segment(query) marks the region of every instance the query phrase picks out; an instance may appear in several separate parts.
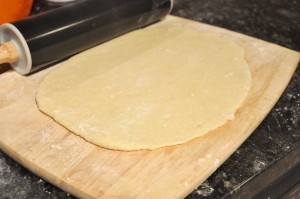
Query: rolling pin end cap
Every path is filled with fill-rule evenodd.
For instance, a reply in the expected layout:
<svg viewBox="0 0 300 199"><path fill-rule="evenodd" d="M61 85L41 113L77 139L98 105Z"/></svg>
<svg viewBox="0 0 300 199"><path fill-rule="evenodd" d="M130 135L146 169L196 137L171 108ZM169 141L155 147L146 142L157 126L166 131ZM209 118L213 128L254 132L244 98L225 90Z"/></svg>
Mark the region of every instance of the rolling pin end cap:
<svg viewBox="0 0 300 199"><path fill-rule="evenodd" d="M25 75L30 73L32 68L32 61L30 51L25 39L18 29L13 25L8 23L7 23L0 26L0 42L2 49L2 54L3 58L2 62L0 59L0 62L5 63L10 63L10 64L15 71L22 75Z"/></svg>

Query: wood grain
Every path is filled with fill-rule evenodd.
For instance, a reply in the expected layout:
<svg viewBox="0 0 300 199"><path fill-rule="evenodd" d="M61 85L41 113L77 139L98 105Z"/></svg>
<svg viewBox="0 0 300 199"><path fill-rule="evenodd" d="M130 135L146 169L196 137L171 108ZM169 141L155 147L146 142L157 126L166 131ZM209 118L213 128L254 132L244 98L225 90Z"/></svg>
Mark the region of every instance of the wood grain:
<svg viewBox="0 0 300 199"><path fill-rule="evenodd" d="M247 97L237 112L234 120L211 132L206 135L191 141L186 144L149 151L124 152L120 151L107 150L96 146L71 133L38 110L35 101L35 92L40 81L52 68L39 72L27 77L21 76L11 70L5 72L0 75L1 86L0 95L0 147L3 151L37 175L64 190L80 198L183 198L207 178L241 145L260 123L279 98L294 72L300 57L299 53L273 44L223 29L175 17L169 16L164 21L154 24L161 26L168 24L191 27L198 31L219 35L228 39L232 40L245 49L245 57L250 67L253 79L251 89Z"/></svg>

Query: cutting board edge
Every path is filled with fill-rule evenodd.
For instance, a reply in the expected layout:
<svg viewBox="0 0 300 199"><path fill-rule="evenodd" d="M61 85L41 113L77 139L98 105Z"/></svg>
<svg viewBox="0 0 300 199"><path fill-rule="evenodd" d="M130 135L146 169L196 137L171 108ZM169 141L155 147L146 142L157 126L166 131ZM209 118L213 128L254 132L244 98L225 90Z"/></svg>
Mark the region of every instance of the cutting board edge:
<svg viewBox="0 0 300 199"><path fill-rule="evenodd" d="M168 19L173 20L180 19L178 20L183 20L187 22L188 26L191 24L199 23L207 28L211 28L215 29L218 33L226 32L239 37L240 38L245 38L261 42L269 45L270 46L274 46L274 47L283 49L294 53L298 54L298 57L300 57L300 52L297 51L289 48L285 46L282 46L278 44L259 38L253 37L255 36L247 35L246 33L238 32L223 27L215 26L205 22L199 21L195 21L187 18L175 16L176 15L168 15L165 20ZM152 24L155 25L157 24Z"/></svg>

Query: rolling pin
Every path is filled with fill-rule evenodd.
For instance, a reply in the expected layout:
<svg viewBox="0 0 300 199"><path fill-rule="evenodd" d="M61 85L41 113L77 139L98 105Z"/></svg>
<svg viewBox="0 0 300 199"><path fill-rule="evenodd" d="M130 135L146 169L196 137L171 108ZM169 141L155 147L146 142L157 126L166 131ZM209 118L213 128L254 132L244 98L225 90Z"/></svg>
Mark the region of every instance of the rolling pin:
<svg viewBox="0 0 300 199"><path fill-rule="evenodd" d="M0 63L9 63L16 72L23 75L29 74L51 64L69 57L75 54L126 33L131 31L148 25L160 20L170 13L173 4L173 0L80 0L50 11L29 17L23 20L11 23L7 23L0 26Z"/></svg>

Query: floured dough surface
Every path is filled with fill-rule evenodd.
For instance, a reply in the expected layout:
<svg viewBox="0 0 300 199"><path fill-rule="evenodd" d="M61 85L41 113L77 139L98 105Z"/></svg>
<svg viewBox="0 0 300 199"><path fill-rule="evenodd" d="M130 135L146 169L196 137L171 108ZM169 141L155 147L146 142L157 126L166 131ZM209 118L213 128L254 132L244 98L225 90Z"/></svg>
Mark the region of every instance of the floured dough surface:
<svg viewBox="0 0 300 199"><path fill-rule="evenodd" d="M233 119L235 112L242 102L250 88L251 76L247 64L244 59L243 49L232 42L218 37L200 33L187 27L159 26L132 32L77 55L59 65L44 78L38 89L36 99L40 110L47 114L74 133L97 145L110 149L125 150L153 149L166 146L181 144L219 127L228 121Z"/></svg>

